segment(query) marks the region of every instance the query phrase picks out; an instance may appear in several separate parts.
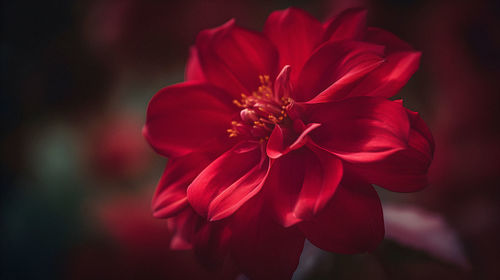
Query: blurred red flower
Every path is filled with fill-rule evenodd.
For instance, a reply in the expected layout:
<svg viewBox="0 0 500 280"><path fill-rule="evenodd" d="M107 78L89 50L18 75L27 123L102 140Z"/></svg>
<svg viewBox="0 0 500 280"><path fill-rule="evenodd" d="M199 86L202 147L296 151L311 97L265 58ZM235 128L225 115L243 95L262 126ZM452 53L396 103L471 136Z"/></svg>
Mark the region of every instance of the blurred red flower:
<svg viewBox="0 0 500 280"><path fill-rule="evenodd" d="M121 181L129 181L142 175L148 167L151 158L150 151L147 144L138 132L140 131L142 125L140 120L134 117L132 113L117 113L99 118L99 122L90 123L90 127L86 128L86 137L88 137L86 152L89 169L96 175L103 179L111 179Z"/></svg>
<svg viewBox="0 0 500 280"><path fill-rule="evenodd" d="M90 240L75 248L69 262L70 266L68 278L73 279L221 279L217 275L213 275L199 264L191 252L187 251L175 251L169 250L169 243L172 236L163 222L151 217L148 205L144 201L142 193L134 196L126 195L115 196L110 200L105 200L90 207L94 211L99 225L112 242L108 244Z"/></svg>
<svg viewBox="0 0 500 280"><path fill-rule="evenodd" d="M402 102L387 100L401 89L418 67L420 53L388 32L374 28L366 28L366 11L357 9L348 10L323 24L301 10L292 8L272 13L267 20L262 34L236 26L233 20L217 28L203 31L198 36L187 65L185 82L164 88L152 98L148 108L144 136L158 153L171 158L158 187L153 202L155 217L171 218L170 223L179 239L171 245L179 248L194 247L203 257L222 260L227 256L249 277L259 279L290 278L297 265L305 237L321 249L341 253L356 253L374 249L384 236L383 216L378 196L371 184L376 184L393 191L406 192L415 191L427 186L426 173L432 159L434 145L430 131L418 114L402 107Z"/></svg>

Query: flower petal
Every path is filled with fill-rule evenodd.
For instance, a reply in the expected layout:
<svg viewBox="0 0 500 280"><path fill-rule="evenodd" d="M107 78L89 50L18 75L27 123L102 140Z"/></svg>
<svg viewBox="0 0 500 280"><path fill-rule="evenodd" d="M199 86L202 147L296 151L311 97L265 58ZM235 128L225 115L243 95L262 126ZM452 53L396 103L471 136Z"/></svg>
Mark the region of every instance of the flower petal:
<svg viewBox="0 0 500 280"><path fill-rule="evenodd" d="M194 212L192 208L187 207L177 215L167 220L167 225L169 230L172 234L172 237L170 245L171 249L176 250L182 250L191 249L193 245L196 229L201 221L201 217Z"/></svg>
<svg viewBox="0 0 500 280"><path fill-rule="evenodd" d="M275 159L280 157L286 154L291 151L295 150L301 147L306 143L307 139L307 135L313 130L320 126L322 124L315 123L310 123L301 130L303 131L297 134L296 130L285 126L276 125L273 130L268 141L266 148L266 153L270 158Z"/></svg>
<svg viewBox="0 0 500 280"><path fill-rule="evenodd" d="M298 264L304 244L304 237L295 227L289 228L284 228L275 222L268 214L268 209L262 207L260 197L256 197L242 207L235 213L231 225L232 237L231 241L232 255L240 269L251 279L261 279L265 280L284 279L290 279Z"/></svg>
<svg viewBox="0 0 500 280"><path fill-rule="evenodd" d="M410 126L405 108L399 103L380 98L364 97L356 97L337 102L320 104L306 108L311 116L306 116L309 122L318 122L322 125L309 134L312 140L321 147L348 162L357 163L378 161L396 152L407 148Z"/></svg>
<svg viewBox="0 0 500 280"><path fill-rule="evenodd" d="M388 98L396 95L399 91L408 81L418 68L421 55L421 52L411 51L394 53L387 56L384 63L364 77L364 79L351 90L350 97L357 96L376 96Z"/></svg>
<svg viewBox="0 0 500 280"><path fill-rule="evenodd" d="M153 197L152 206L154 218L167 218L177 214L189 205L187 199L186 190L188 186L197 175L210 163L211 159L207 154L197 153L192 153L177 159L170 159L160 180L156 191Z"/></svg>
<svg viewBox="0 0 500 280"><path fill-rule="evenodd" d="M421 55L421 53L416 51L408 44L391 33L381 29L375 28L368 28L363 39L372 43L386 46L385 54L385 62L379 67L366 76L352 91L350 96L379 96L388 98L393 96L398 93L401 88L405 85L418 68Z"/></svg>
<svg viewBox="0 0 500 280"><path fill-rule="evenodd" d="M203 71L200 64L198 52L195 46L191 46L189 52L189 56L188 60L186 64L185 75L185 80L188 81L203 81L205 80L204 76Z"/></svg>
<svg viewBox="0 0 500 280"><path fill-rule="evenodd" d="M225 222L208 222L203 218L203 222L198 225L196 233L193 239L194 247L194 251L200 262L207 268L213 271L219 271L219 274L225 274L227 270L231 270L227 261L227 257L228 257L231 234L230 230ZM234 279L235 276L227 278L223 278L222 275L218 275L223 279ZM195 213L195 215L199 215Z"/></svg>
<svg viewBox="0 0 500 280"><path fill-rule="evenodd" d="M275 161L272 167L264 188L266 192L270 192L270 196L273 197L272 204L277 217L283 226L288 227L293 225L300 221L310 219L322 209L333 195L342 177L343 170L341 160L329 153L313 147L311 151L308 147L293 151Z"/></svg>
<svg viewBox="0 0 500 280"><path fill-rule="evenodd" d="M315 97L333 84L337 82L344 87L356 81L370 70L379 65L383 59L384 46L355 41L343 41L337 42L327 43L313 53L302 69L292 97L297 101L302 102L308 101Z"/></svg>
<svg viewBox="0 0 500 280"><path fill-rule="evenodd" d="M258 193L263 184L269 169L269 160L263 151L263 146L259 144L247 143L241 143L222 155L214 161L198 175L190 185L187 192L189 202L200 215L207 216L210 221L219 220L231 215L235 211L249 199Z"/></svg>
<svg viewBox="0 0 500 280"><path fill-rule="evenodd" d="M316 246L324 250L339 253L359 253L373 250L382 240L384 236L384 230L383 215L380 201L376 192L371 185L355 182L344 178L337 189L333 197L321 213L317 215L314 220L300 223L299 227L303 232L308 240Z"/></svg>
<svg viewBox="0 0 500 280"><path fill-rule="evenodd" d="M366 17L367 13L366 9L356 8L346 10L337 16L333 18L325 23L325 28L324 41L333 41L352 40L359 39L363 34L365 30L366 26Z"/></svg>
<svg viewBox="0 0 500 280"><path fill-rule="evenodd" d="M347 164L344 166L357 176L367 182L375 184L390 190L398 192L412 192L420 190L428 185L427 176L427 172L432 160L434 149L434 141L429 130L417 113L407 110L411 126L408 143L408 148L399 151L379 161L351 164Z"/></svg>
<svg viewBox="0 0 500 280"><path fill-rule="evenodd" d="M287 99L290 95L291 91L290 76L291 70L291 66L289 65L285 65L280 72L277 77L274 84L274 89L273 93L275 98L279 99L282 97L286 97Z"/></svg>
<svg viewBox="0 0 500 280"><path fill-rule="evenodd" d="M196 45L198 51L200 64L201 64L205 78L213 84L224 89L234 97L238 99L241 93L250 93L259 87L259 75L269 75L274 77L276 71L278 56L276 50L272 45L265 37L258 33L239 27L234 24L234 20L230 20L229 22L217 28L201 31L197 38Z"/></svg>
<svg viewBox="0 0 500 280"><path fill-rule="evenodd" d="M277 48L279 53L279 69L286 65L291 65L293 69L292 78L292 82L296 79L302 67L310 55L319 43L323 35L323 28L320 22L304 11L296 8L290 8L280 11L276 11L270 14L266 22L264 29L264 33Z"/></svg>
<svg viewBox="0 0 500 280"><path fill-rule="evenodd" d="M186 82L167 87L159 91L152 99L149 104L143 134L148 141L157 152L166 156L181 156L201 149L206 146L219 147L227 144L228 140L226 131L231 121L234 110L230 97L222 91L212 86L197 82Z"/></svg>
<svg viewBox="0 0 500 280"><path fill-rule="evenodd" d="M364 34L363 40L376 44L386 46L386 53L391 54L397 52L414 51L414 49L407 43L403 41L393 34L385 30L378 28L373 27L369 27Z"/></svg>

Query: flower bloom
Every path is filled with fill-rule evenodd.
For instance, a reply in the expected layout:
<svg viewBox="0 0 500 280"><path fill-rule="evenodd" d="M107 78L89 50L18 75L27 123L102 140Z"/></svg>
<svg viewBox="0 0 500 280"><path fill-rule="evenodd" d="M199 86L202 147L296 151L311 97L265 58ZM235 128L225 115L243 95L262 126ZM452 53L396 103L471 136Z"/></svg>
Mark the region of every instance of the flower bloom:
<svg viewBox="0 0 500 280"><path fill-rule="evenodd" d="M262 34L236 26L233 20L219 27L201 32L192 48L186 70L186 81L163 89L155 95L149 104L144 132L145 137L158 153L170 158L153 200L154 216L169 219L169 225L177 236L171 246L178 248L192 248L206 259L217 260L224 266L228 258L244 273L253 279L273 279L290 278L298 263L305 238L321 249L339 253L356 253L374 249L384 236L382 208L373 184L398 192L416 191L426 186L426 173L431 161L434 147L431 133L418 114L403 107L402 102L387 100L401 89L418 67L420 54L393 35L380 29L366 27L366 12L358 9L348 10L323 24L301 10L292 8L272 13L267 20Z"/></svg>

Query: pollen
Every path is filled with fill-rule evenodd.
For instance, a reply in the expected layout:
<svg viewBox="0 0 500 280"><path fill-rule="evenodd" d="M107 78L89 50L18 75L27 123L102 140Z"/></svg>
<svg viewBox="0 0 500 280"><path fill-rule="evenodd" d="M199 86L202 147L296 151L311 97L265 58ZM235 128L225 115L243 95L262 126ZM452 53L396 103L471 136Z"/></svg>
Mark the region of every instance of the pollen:
<svg viewBox="0 0 500 280"><path fill-rule="evenodd" d="M231 128L227 129L228 136L231 138L239 136L243 136L261 142L267 141L275 125L287 121L287 107L291 103L291 99L287 97L277 97L273 91L272 84L269 75L259 75L258 80L260 84L255 91L248 95L242 92L240 100L233 100L234 105L241 109L238 119L231 121Z"/></svg>

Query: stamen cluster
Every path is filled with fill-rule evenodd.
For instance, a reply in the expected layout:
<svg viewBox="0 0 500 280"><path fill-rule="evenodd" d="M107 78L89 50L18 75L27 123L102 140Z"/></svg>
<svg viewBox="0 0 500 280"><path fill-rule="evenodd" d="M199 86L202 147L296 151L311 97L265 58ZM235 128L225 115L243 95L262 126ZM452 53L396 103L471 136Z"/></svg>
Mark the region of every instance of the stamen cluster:
<svg viewBox="0 0 500 280"><path fill-rule="evenodd" d="M257 90L252 92L252 95L248 96L242 93L241 100L233 100L233 103L241 109L239 116L239 120L235 120L231 122L231 128L227 129L229 137L245 136L251 138L257 139L261 142L268 140L271 132L276 124L283 123L287 118L286 108L293 101L287 97L278 97L273 91L269 75L259 75L260 85Z"/></svg>

